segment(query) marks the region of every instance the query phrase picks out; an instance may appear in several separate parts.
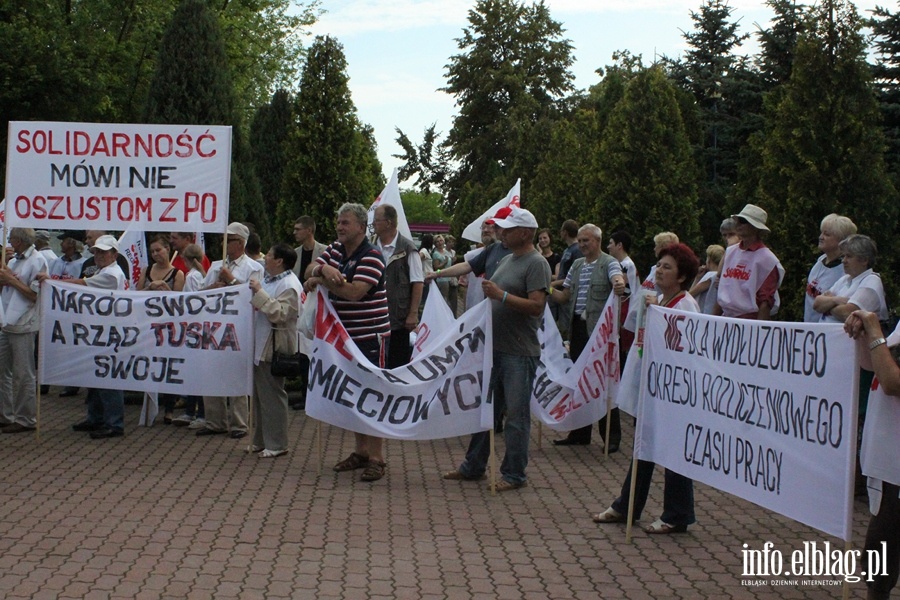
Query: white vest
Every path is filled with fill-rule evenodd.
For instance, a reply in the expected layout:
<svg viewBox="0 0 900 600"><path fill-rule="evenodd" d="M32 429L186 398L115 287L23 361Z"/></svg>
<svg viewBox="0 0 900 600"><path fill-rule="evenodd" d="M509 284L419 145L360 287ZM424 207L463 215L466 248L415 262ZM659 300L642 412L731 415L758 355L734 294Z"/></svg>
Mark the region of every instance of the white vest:
<svg viewBox="0 0 900 600"><path fill-rule="evenodd" d="M784 270L776 256L767 248L763 246L754 251L742 250L739 243L726 248L718 290L717 301L725 317L734 317L759 311L755 295L774 268L778 270L778 287L784 277ZM776 291L770 313L775 315L780 305L780 297Z"/></svg>

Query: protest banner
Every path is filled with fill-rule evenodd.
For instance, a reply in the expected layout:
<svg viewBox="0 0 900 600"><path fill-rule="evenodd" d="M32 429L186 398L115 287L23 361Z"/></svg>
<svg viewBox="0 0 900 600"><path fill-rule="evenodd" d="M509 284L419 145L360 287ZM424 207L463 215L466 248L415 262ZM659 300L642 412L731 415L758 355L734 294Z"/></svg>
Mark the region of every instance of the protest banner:
<svg viewBox="0 0 900 600"><path fill-rule="evenodd" d="M531 413L543 424L556 431L568 431L594 424L606 415L608 402L614 398L619 379L618 326L618 296L610 295L584 350L574 363L566 354L562 339L548 306L546 306L542 324L538 336L541 347L541 356L537 369L531 399Z"/></svg>
<svg viewBox="0 0 900 600"><path fill-rule="evenodd" d="M327 296L319 292L316 327L310 366L306 405L307 416L358 433L393 439L425 440L455 437L493 428L493 409L488 399L492 353L490 305L485 302L454 321L452 327L434 332L417 357L407 365L390 370L377 369L365 358L344 328Z"/></svg>
<svg viewBox="0 0 900 600"><path fill-rule="evenodd" d="M104 290L48 280L41 287L40 355L42 383L81 387L214 396L249 394L252 390L253 318L249 286L236 286L191 293L128 292Z"/></svg>
<svg viewBox="0 0 900 600"><path fill-rule="evenodd" d="M644 344L635 450L637 458L658 463L680 474L735 495L827 533L849 541L851 533L852 489L855 460L858 370L855 345L838 324L811 324L729 319L654 307L649 307Z"/></svg>
<svg viewBox="0 0 900 600"><path fill-rule="evenodd" d="M8 143L6 193L8 225L46 229L91 229L224 232L228 221L231 153L231 128L223 126L109 124L46 122L10 122Z"/></svg>
<svg viewBox="0 0 900 600"><path fill-rule="evenodd" d="M417 357L423 350L436 332L443 332L452 327L455 319L447 303L442 300L436 281L432 281L425 284L430 286L429 296L437 300L430 302L426 302L422 312L421 320L413 333L413 343L412 358Z"/></svg>

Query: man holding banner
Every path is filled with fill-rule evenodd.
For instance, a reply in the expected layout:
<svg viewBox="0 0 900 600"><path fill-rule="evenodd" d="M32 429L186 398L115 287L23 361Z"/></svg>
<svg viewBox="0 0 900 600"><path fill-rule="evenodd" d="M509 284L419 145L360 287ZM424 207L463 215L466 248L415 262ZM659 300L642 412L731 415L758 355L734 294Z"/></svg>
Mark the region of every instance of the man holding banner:
<svg viewBox="0 0 900 600"><path fill-rule="evenodd" d="M88 411L86 420L73 425L73 431L90 432L91 439L102 439L124 436L124 394L122 390L92 388L88 389L87 400ZM108 235L101 235L90 248L93 254L93 275L84 278L67 281L71 283L100 289L115 290L125 290L126 275L118 264L118 243L115 237ZM40 275L42 279L49 278L49 275Z"/></svg>
<svg viewBox="0 0 900 600"><path fill-rule="evenodd" d="M492 278L481 283L486 297L492 300L494 359L491 380L491 396L499 383L503 385L507 406L507 421L505 429L506 452L500 471L502 478L496 489L500 492L517 489L526 485L525 470L527 466L530 429L530 396L541 350L537 334L545 308L547 289L550 283L550 271L548 263L534 246L534 236L539 225L531 212L514 206L506 218L494 220L501 231L501 239L511 253L502 260ZM465 459L457 469L443 474L446 480L478 480L484 476L490 452L488 432L481 431L472 437Z"/></svg>
<svg viewBox="0 0 900 600"><path fill-rule="evenodd" d="M568 315L563 316L568 325L571 359L576 361L586 346L611 292L621 297L625 290L625 279L619 262L601 250L602 234L601 228L593 224L586 224L579 228L576 240L583 256L574 261L564 281L562 292L557 292L550 287L551 299L569 309ZM566 438L554 441L554 445L562 446L590 444L593 425L588 425L569 432ZM618 409L614 409L611 419L610 439L606 440L610 453L618 452L621 436L621 430ZM600 437L605 437L605 428Z"/></svg>
<svg viewBox="0 0 900 600"><path fill-rule="evenodd" d="M250 232L246 226L235 221L227 226L226 241L226 261L214 261L204 281L204 290L246 284L251 280L258 281L262 278L264 269L259 263L245 255L244 250ZM249 411L248 396L204 396L206 427L197 431L197 436L205 436L229 433L230 426L230 438L239 439L247 436ZM230 414L225 414L230 404Z"/></svg>
<svg viewBox="0 0 900 600"><path fill-rule="evenodd" d="M357 346L373 365L384 369L390 338L390 326L387 296L384 285L385 266L382 254L367 240L367 211L363 205L347 203L339 207L336 227L338 240L332 243L317 260L307 281L310 286L323 285L329 292L340 320ZM363 469L361 481L376 481L384 476L387 467L383 457L383 440L378 437L355 432L355 451L334 466L333 470L339 472Z"/></svg>

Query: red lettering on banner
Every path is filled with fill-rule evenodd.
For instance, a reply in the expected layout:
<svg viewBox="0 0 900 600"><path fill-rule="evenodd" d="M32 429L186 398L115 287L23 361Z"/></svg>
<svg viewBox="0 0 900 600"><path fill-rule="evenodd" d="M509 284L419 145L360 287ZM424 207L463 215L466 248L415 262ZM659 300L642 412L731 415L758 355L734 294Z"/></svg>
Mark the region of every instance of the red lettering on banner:
<svg viewBox="0 0 900 600"><path fill-rule="evenodd" d="M110 132L101 131L94 134L81 130L69 130L61 131L20 129L16 135L17 143L14 149L17 154L35 154L83 156L95 156L137 158L143 156L148 158L176 156L180 158L189 158L195 154L203 158L213 158L219 153L215 146L216 138L208 130L194 140L186 129L174 139L170 133L134 133L118 131Z"/></svg>
<svg viewBox="0 0 900 600"><path fill-rule="evenodd" d="M334 346L339 353L349 360L352 360L352 356L346 346L350 339L349 335L335 314L327 310L323 303L319 303L317 307L315 336L330 345Z"/></svg>
<svg viewBox="0 0 900 600"><path fill-rule="evenodd" d="M169 205L163 212L160 218L160 222L174 222L176 221L175 217L169 217L168 214L173 210L176 205L178 201L176 198L160 198L161 202Z"/></svg>

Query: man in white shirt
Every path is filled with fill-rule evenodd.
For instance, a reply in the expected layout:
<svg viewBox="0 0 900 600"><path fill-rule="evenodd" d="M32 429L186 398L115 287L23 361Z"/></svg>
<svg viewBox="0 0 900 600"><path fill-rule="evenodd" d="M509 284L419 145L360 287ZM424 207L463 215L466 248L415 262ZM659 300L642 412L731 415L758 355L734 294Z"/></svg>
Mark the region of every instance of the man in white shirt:
<svg viewBox="0 0 900 600"><path fill-rule="evenodd" d="M38 274L47 272L47 264L45 258L33 245L35 234L34 229L13 228L8 238L15 253L8 265L0 265L0 299L3 305L5 321L0 332L0 419L2 433L16 433L33 431L36 426L36 381L34 353L39 323L37 301L40 283Z"/></svg>
<svg viewBox="0 0 900 600"><path fill-rule="evenodd" d="M35 231L34 245L36 250L43 255L48 265L48 266L58 257L49 245L50 237L49 231L45 230Z"/></svg>
<svg viewBox="0 0 900 600"><path fill-rule="evenodd" d="M246 284L251 280L259 281L263 278L264 270L260 264L245 254L245 248L250 232L246 226L238 222L233 222L227 226L226 241L226 261L216 261L212 263L204 281L204 289L213 289ZM205 436L229 433L231 438L238 439L245 437L248 431L249 404L247 395L219 397L204 396L204 403L206 424L204 428L197 431L197 436Z"/></svg>
<svg viewBox="0 0 900 600"><path fill-rule="evenodd" d="M91 439L103 439L124 436L124 394L122 390L97 389L88 389L87 398L87 419L72 426L74 431L90 432ZM91 247L93 255L93 274L87 277L67 280L68 283L109 290L125 290L126 275L118 264L118 243L115 237L108 235L100 235ZM49 278L49 274L38 275L41 280Z"/></svg>

